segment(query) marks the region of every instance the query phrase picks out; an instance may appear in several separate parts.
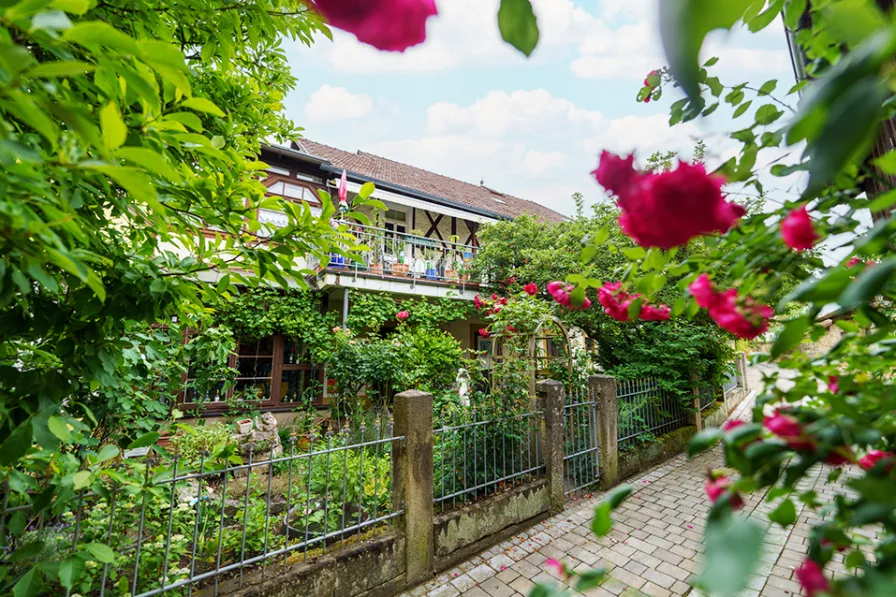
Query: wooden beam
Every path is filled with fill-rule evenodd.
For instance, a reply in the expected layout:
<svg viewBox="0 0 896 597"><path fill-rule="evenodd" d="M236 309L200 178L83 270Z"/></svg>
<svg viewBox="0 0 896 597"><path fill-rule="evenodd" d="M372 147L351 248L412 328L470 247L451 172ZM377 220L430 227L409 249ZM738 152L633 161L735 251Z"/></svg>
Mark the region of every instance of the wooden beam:
<svg viewBox="0 0 896 597"><path fill-rule="evenodd" d="M430 236L434 231L439 240L444 241L438 229L438 225L443 218L443 214L438 214L438 216L434 221L429 211L424 211L425 214L431 225L429 229L424 236L430 239Z"/></svg>

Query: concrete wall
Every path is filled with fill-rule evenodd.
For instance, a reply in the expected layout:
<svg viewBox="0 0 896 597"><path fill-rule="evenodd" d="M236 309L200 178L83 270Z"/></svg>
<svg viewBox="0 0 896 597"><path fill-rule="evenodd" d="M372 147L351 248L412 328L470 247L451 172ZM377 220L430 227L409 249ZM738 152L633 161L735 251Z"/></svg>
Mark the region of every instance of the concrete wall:
<svg viewBox="0 0 896 597"><path fill-rule="evenodd" d="M619 452L618 461L619 479L624 479L630 477L685 451L689 441L697 433L697 427L689 425L660 436L657 441L640 444L635 450Z"/></svg>

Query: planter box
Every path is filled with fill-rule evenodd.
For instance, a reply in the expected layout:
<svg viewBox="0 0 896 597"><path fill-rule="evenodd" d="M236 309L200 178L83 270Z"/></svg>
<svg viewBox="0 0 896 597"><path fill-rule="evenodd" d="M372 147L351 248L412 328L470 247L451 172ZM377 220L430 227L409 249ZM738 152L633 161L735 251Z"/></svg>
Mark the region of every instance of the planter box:
<svg viewBox="0 0 896 597"><path fill-rule="evenodd" d="M409 264L394 264L392 268L393 274L398 275L407 275L409 271Z"/></svg>

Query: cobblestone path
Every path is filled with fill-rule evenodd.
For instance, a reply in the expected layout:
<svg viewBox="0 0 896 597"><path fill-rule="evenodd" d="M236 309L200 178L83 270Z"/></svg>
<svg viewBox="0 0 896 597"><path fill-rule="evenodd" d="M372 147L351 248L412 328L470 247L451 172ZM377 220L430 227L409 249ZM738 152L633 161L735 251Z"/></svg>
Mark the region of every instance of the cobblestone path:
<svg viewBox="0 0 896 597"><path fill-rule="evenodd" d="M721 467L723 462L721 448L717 448L689 461L684 455L675 457L629 481L637 490L614 514L614 529L605 537L596 539L589 528L594 507L603 495L567 503L565 511L440 575L434 580L407 593L403 597L524 597L536 582L560 582L555 574L545 566L546 559L555 558L574 568L589 569L604 565L609 571L609 579L601 586L586 592L586 597L641 597L700 596L689 584L689 579L700 571L703 551L703 526L709 507L703 488L707 467ZM793 597L801 594L793 573L803 560L813 514L798 504L799 522L787 529L771 524L766 539L766 548L755 575L751 577L743 597ZM764 502L764 495L756 494L746 498L743 512L768 525L765 515L775 506ZM828 501L835 487L826 484L827 471L819 467L805 481L805 490L814 486L822 502ZM753 397L743 403L734 416L747 420ZM827 568L836 573L846 573L840 555ZM582 594L569 588L562 597L577 597ZM841 477L840 484L849 476L848 472Z"/></svg>

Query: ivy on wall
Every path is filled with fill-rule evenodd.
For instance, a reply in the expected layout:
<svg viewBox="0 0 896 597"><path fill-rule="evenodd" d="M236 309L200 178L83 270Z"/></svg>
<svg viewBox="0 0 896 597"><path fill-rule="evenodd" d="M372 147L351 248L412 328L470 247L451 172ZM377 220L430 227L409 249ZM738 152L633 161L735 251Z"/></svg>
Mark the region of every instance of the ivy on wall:
<svg viewBox="0 0 896 597"><path fill-rule="evenodd" d="M409 326L421 326L433 328L458 320L470 318L475 312L470 302L450 297L442 297L432 301L422 298L414 297L398 298L394 295L386 293L351 291L349 295L349 314L346 325L354 331L367 330L373 333L378 332L385 323L396 320L396 314L402 310L408 311L409 316L406 321Z"/></svg>

